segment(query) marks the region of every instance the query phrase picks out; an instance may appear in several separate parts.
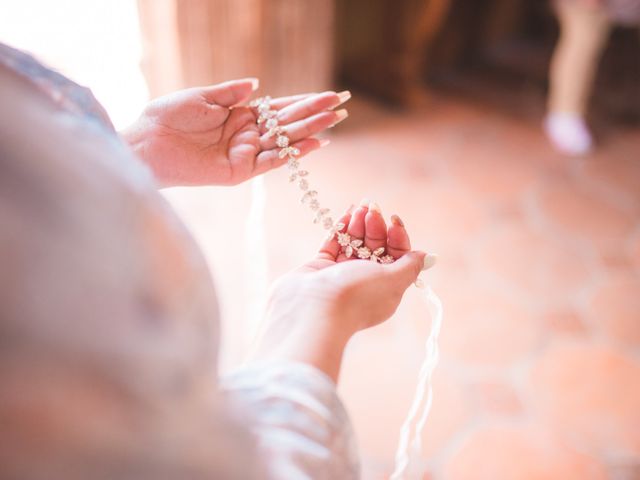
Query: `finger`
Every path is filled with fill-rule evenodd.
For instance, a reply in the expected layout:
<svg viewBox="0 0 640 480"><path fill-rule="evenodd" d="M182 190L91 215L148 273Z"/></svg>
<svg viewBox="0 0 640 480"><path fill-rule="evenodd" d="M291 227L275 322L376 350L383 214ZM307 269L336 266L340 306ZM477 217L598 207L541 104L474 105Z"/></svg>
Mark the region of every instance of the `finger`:
<svg viewBox="0 0 640 480"><path fill-rule="evenodd" d="M281 166L287 163L288 158L287 156L280 158L279 153L281 149L278 148L260 152L257 157L253 174L257 175L265 173L270 170ZM329 139L321 139L310 137L297 142L292 145L300 151L300 154L296 157L299 158L313 151L323 147L330 143Z"/></svg>
<svg viewBox="0 0 640 480"><path fill-rule="evenodd" d="M280 125L288 124L311 116L326 110L335 108L348 100L351 96L350 91L345 91L338 93L329 91L314 95L291 104L281 109L277 116L278 121Z"/></svg>
<svg viewBox="0 0 640 480"><path fill-rule="evenodd" d="M335 235L325 240L322 245L320 249L318 254L318 258L328 260L335 261L339 253L341 248L339 244ZM349 223L351 218L354 205L351 205L347 210L345 214L337 222L346 225L341 231L345 231Z"/></svg>
<svg viewBox="0 0 640 480"><path fill-rule="evenodd" d="M363 200L358 208L352 214L347 230L352 240L363 240L365 233L365 218L368 211L369 200ZM347 257L344 253L340 253L337 258L336 261L340 262L349 259L353 259L357 258L355 252L351 257Z"/></svg>
<svg viewBox="0 0 640 480"><path fill-rule="evenodd" d="M364 243L372 252L380 248L386 248L387 238L387 228L386 223L381 213L379 205L372 201L369 205L368 212L365 218L365 234Z"/></svg>
<svg viewBox="0 0 640 480"><path fill-rule="evenodd" d="M388 229L387 248L387 253L396 259L399 258L411 250L410 239L403 222L397 215L391 215L391 224Z"/></svg>
<svg viewBox="0 0 640 480"><path fill-rule="evenodd" d="M253 92L258 88L259 82L257 78L251 77L247 78L229 81L214 85L203 87L197 87L200 93L209 104L219 105L225 107L231 107L240 103L247 101Z"/></svg>
<svg viewBox="0 0 640 480"><path fill-rule="evenodd" d="M286 135L292 143L319 133L328 128L332 127L346 118L348 114L346 109L342 109L337 111L329 111L323 112L290 124L286 126ZM266 150L271 149L276 147L276 135L267 136L266 134L261 136L261 149Z"/></svg>
<svg viewBox="0 0 640 480"><path fill-rule="evenodd" d="M414 283L425 266L425 259L428 258L424 252L414 251L407 253L393 263L384 266L390 274L385 277L395 288L400 287L403 291Z"/></svg>
<svg viewBox="0 0 640 480"><path fill-rule="evenodd" d="M309 93L299 94L295 95L282 97L278 97L271 100L270 104L273 109L279 110L291 104L307 98L314 95L318 94L314 92Z"/></svg>
<svg viewBox="0 0 640 480"><path fill-rule="evenodd" d="M287 106L299 101L310 97L310 96L317 95L316 93L305 93L307 94L302 94L272 99L269 103L272 110L279 110ZM250 106L251 109L256 120L260 114L257 106ZM259 127L261 134L265 133L267 130L265 123L262 123Z"/></svg>

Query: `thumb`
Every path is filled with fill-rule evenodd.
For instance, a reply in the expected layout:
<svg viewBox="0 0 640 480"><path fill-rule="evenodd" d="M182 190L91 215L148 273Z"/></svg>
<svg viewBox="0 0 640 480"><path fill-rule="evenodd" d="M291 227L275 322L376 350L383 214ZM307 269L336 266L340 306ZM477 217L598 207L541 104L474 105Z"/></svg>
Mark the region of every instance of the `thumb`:
<svg viewBox="0 0 640 480"><path fill-rule="evenodd" d="M422 271L432 267L435 263L436 255L429 255L420 251L413 251L407 253L393 263L388 266L389 273L394 281L401 285L405 289L415 282L418 276Z"/></svg>
<svg viewBox="0 0 640 480"><path fill-rule="evenodd" d="M247 78L229 81L211 86L201 87L201 93L205 99L209 104L213 104L225 107L231 107L248 100L252 93L258 88L259 82L257 78L250 77Z"/></svg>

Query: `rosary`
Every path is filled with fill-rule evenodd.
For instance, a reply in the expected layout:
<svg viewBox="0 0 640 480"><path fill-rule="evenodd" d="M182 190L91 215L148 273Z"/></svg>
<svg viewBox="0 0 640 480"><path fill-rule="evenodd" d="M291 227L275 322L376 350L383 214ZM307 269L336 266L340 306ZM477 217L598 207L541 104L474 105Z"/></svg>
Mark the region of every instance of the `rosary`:
<svg viewBox="0 0 640 480"><path fill-rule="evenodd" d="M328 233L330 238L335 237L345 256L386 264L394 263L395 259L390 255L385 253L385 247L372 250L365 246L362 239L353 238L345 231L346 227L343 223L335 223L328 208L323 208L318 199L318 191L310 189L309 172L300 168L300 150L292 146L284 128L278 124L277 111L271 108L269 96L255 99L250 105L258 110L257 124L265 126L268 137L276 136L276 145L280 148L279 159L286 159L290 183L296 183L302 193L300 203L307 206L314 214L313 223L321 225ZM431 408L433 395L431 381L433 373L438 361L438 346L437 342L441 327L443 311L441 301L429 287L425 285L422 279L418 278L414 285L425 292L424 297L431 320L431 330L426 341L425 357L420 370L416 392L408 414L401 428L399 442L395 458L395 467L390 480L400 480L404 478L413 458L420 456L422 432Z"/></svg>

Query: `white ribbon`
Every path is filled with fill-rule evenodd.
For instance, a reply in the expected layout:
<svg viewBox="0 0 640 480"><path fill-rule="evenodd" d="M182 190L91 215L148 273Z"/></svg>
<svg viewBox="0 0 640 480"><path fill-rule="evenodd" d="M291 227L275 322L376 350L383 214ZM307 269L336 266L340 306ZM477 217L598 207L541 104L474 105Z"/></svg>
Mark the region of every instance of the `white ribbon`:
<svg viewBox="0 0 640 480"><path fill-rule="evenodd" d="M435 293L427 285L424 296L431 319L431 330L427 338L425 349L425 357L420 370L416 392L409 412L401 428L399 442L395 458L395 468L389 480L400 480L405 478L405 474L413 459L420 456L422 445L422 433L431 408L433 395L431 379L439 358L438 341L443 315L442 303Z"/></svg>

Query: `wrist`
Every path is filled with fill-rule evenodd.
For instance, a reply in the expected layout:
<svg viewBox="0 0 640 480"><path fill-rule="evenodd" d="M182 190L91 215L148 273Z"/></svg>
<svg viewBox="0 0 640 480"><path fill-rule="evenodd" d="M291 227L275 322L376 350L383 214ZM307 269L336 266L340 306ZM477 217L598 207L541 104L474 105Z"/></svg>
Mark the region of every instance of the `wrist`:
<svg viewBox="0 0 640 480"><path fill-rule="evenodd" d="M341 329L330 327L332 328L311 328L303 332L292 351L292 359L306 363L325 373L337 384L339 376L344 351L349 340L352 336L350 332Z"/></svg>
<svg viewBox="0 0 640 480"><path fill-rule="evenodd" d="M145 135L144 121L141 116L137 121L119 132L120 137L125 141L136 154L141 159L144 161L144 152L147 139L147 135Z"/></svg>
<svg viewBox="0 0 640 480"><path fill-rule="evenodd" d="M317 310L312 313L310 308L289 309L276 315L269 313L265 321L265 329L259 340L259 345L252 359L284 360L308 364L321 371L337 382L344 350L354 331L341 325L339 319L327 314L322 314Z"/></svg>
<svg viewBox="0 0 640 480"><path fill-rule="evenodd" d="M133 124L119 132L120 136L128 145L138 158L151 169L156 180L161 187L172 186L171 182L167 180L168 176L164 170L166 170L149 152L153 138L157 132L152 122L143 114Z"/></svg>

